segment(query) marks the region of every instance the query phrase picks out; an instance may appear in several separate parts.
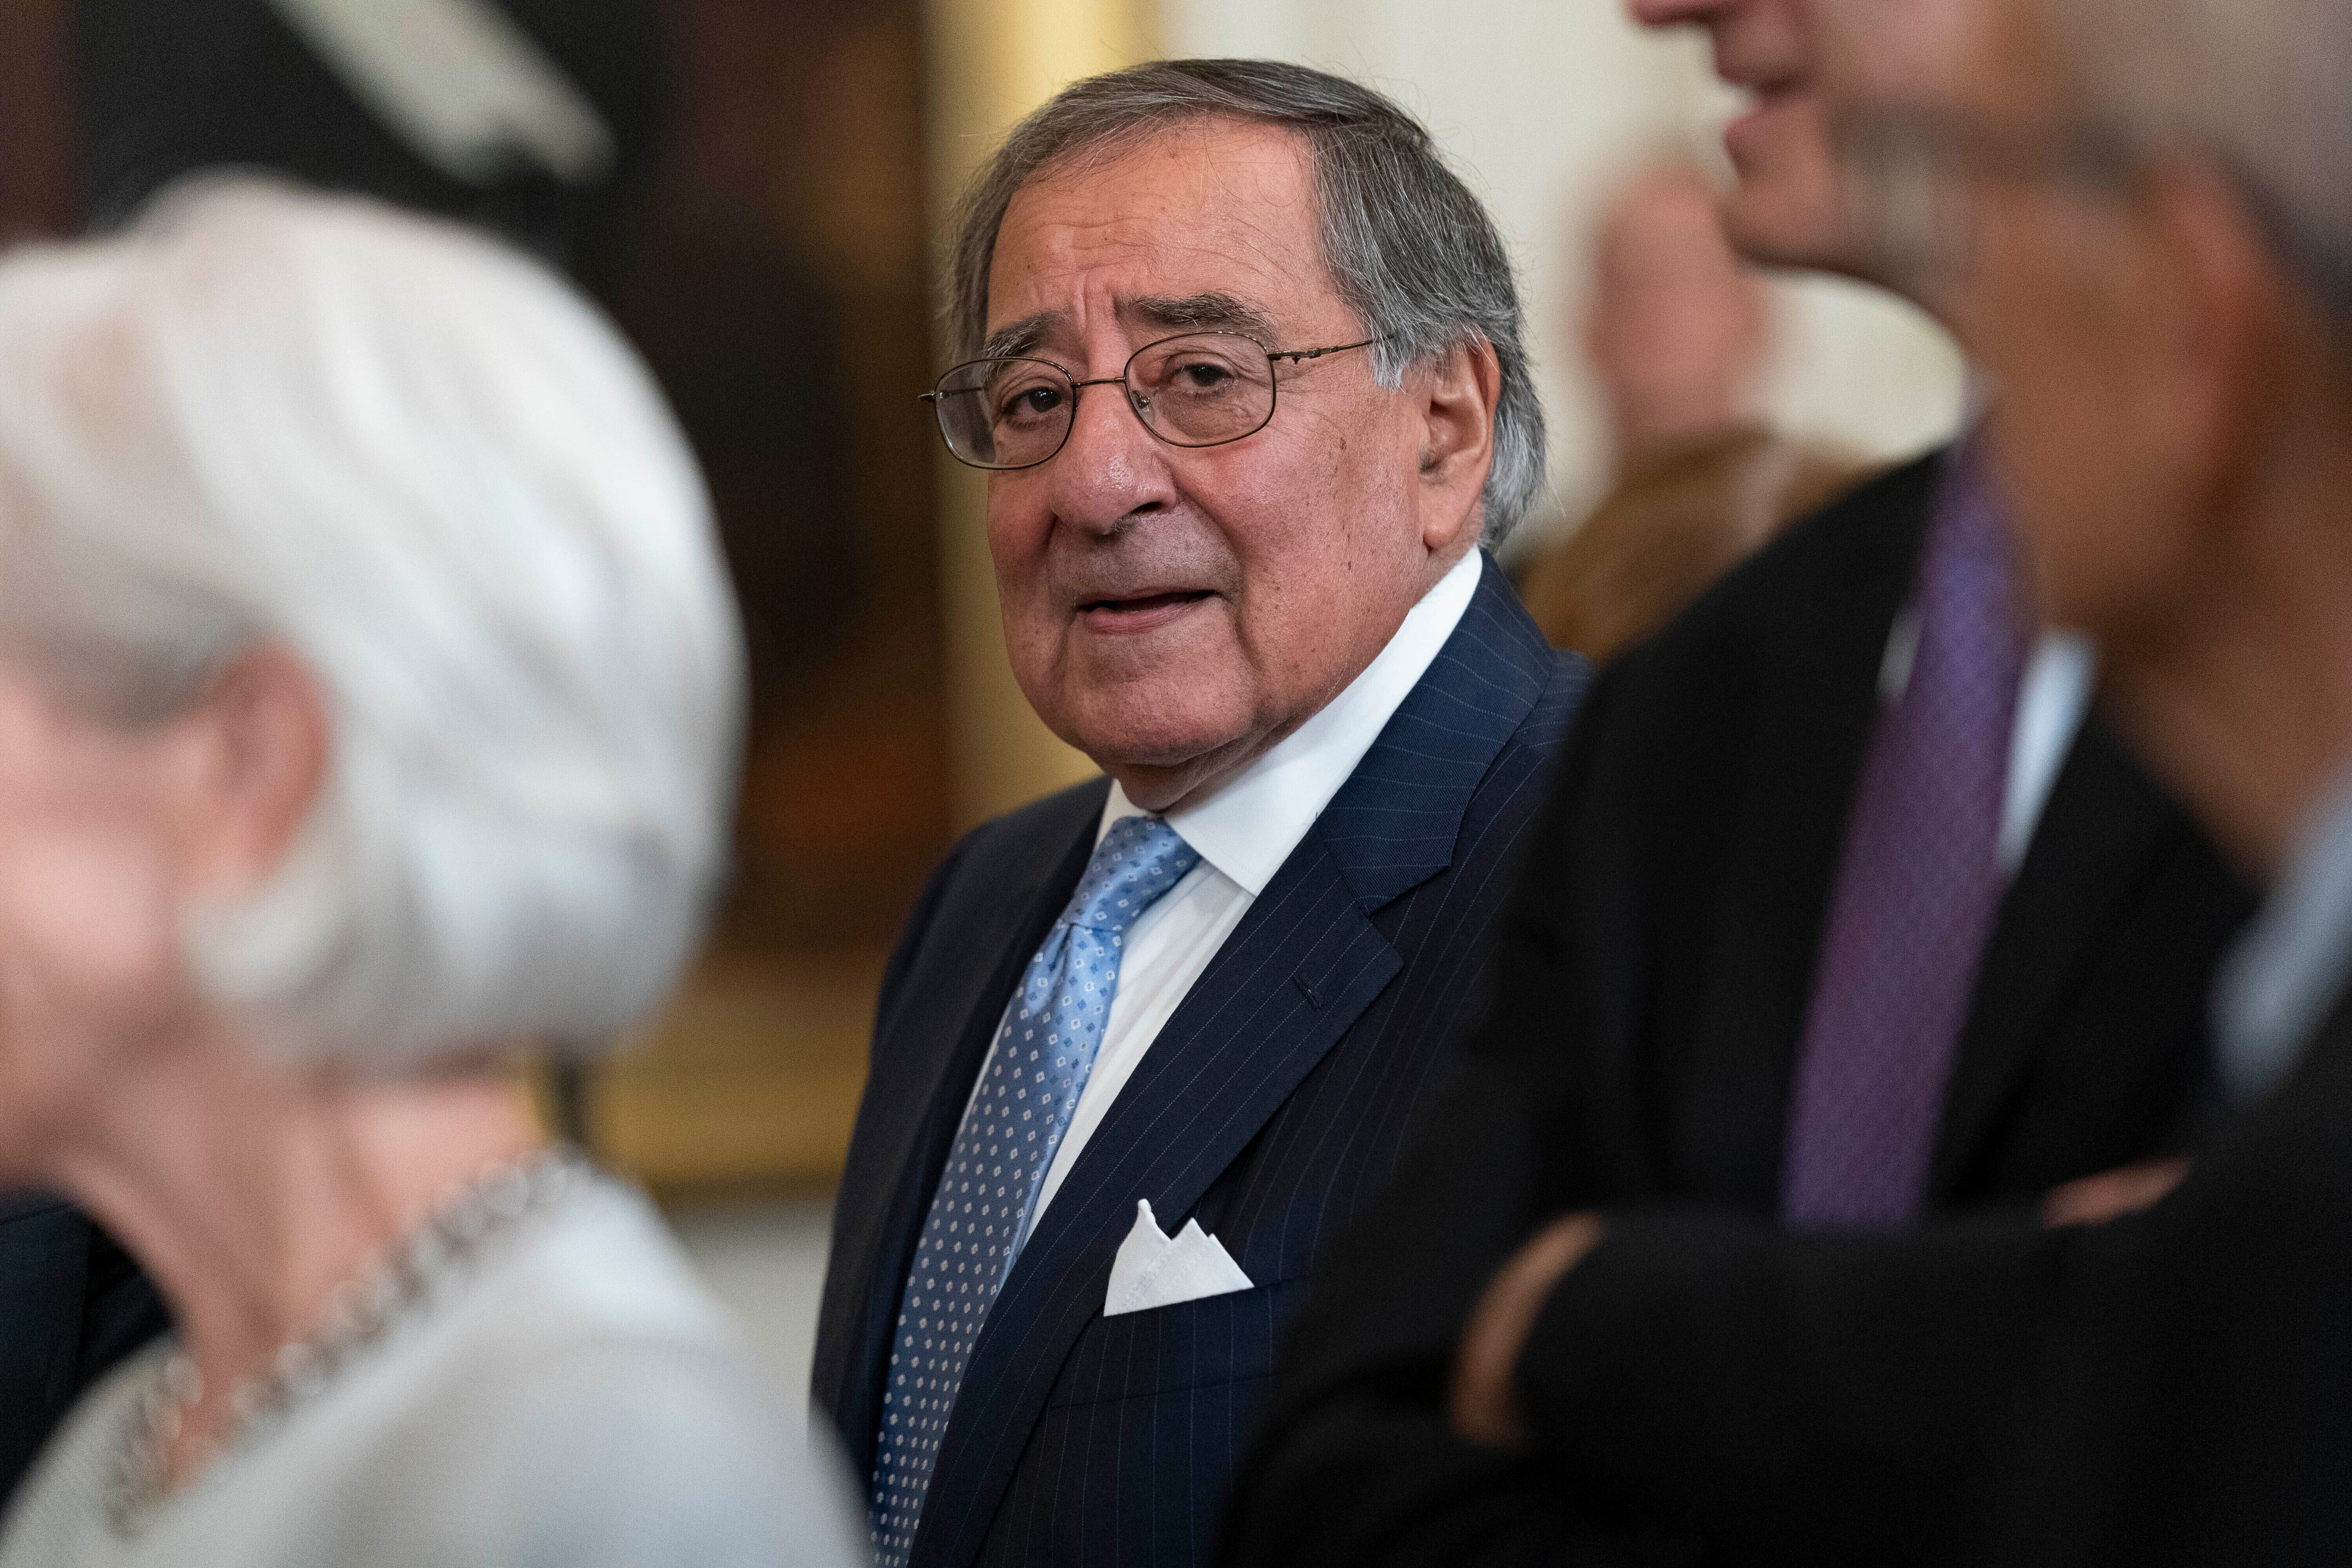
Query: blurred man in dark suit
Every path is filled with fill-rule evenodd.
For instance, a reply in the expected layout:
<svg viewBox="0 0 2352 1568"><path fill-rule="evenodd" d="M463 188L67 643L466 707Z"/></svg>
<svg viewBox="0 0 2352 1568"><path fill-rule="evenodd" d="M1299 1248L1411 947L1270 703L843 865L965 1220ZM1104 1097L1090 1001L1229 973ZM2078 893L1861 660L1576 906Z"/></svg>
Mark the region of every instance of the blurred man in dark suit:
<svg viewBox="0 0 2352 1568"><path fill-rule="evenodd" d="M953 292L957 338L969 355L931 395L951 454L991 471L987 524L1013 670L1039 715L1108 773L976 829L951 851L914 912L883 983L869 1077L838 1202L813 1390L869 1487L875 1542L886 1566L1192 1564L1205 1556L1245 1426L1308 1270L1389 1175L1409 1127L1476 1006L1509 864L1585 682L1582 662L1549 649L1483 548L1517 521L1542 482L1542 440L1508 258L1490 221L1412 118L1370 89L1298 66L1210 60L1160 62L1076 84L1015 129L965 202Z"/></svg>
<svg viewBox="0 0 2352 1568"><path fill-rule="evenodd" d="M1383 1202L1321 1278L1286 1353L1232 1521L1236 1562L1433 1563L1553 1549L1561 1531L1606 1561L1693 1551L1666 1519L1622 1535L1596 1515L1562 1509L1542 1479L1451 1432L1443 1407L1465 1320L1486 1280L1541 1226L1570 1207L1700 1202L1805 1228L1883 1229L1965 1211L2024 1213L2155 1182L2206 1130L2211 1101L2204 994L2216 957L2247 914L2251 895L2088 704L2095 652L2082 638L2045 632L2024 585L1999 484L1976 437L1874 481L1784 535L1601 676L1578 728L1502 938L1496 1011L1471 1042L1471 1064ZM1725 206L1729 233L1755 260L1828 268L1898 286L1932 309L1945 302L1866 244L1817 76L1831 61L1815 0L1634 0L1641 20L1706 26L1721 73L1758 100L1726 132L1738 180ZM1856 7L1845 61L1886 89L1940 70L1952 22L1985 0L1898 0ZM2092 1190L2070 1184L2142 1166Z"/></svg>
<svg viewBox="0 0 2352 1568"><path fill-rule="evenodd" d="M1886 187L1885 255L1953 299L1955 321L2003 390L1989 425L2047 611L2099 637L2116 711L2222 845L2272 890L2214 991L2217 1059L2237 1114L2168 1197L2103 1226L1946 1226L1909 1237L1793 1237L1715 1215L1575 1216L1549 1228L1505 1269L1472 1320L1454 1394L1458 1428L1522 1454L1555 1494L1704 1537L1747 1561L2132 1566L2342 1563L2352 1556L2352 10L2336 0L2002 0L1959 102L1866 107L1852 128Z"/></svg>

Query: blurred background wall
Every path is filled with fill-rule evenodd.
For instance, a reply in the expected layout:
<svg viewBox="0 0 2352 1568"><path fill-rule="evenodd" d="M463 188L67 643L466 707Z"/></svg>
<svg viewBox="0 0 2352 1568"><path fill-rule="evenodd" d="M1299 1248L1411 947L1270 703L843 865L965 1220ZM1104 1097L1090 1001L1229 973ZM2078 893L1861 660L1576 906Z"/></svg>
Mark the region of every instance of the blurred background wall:
<svg viewBox="0 0 2352 1568"><path fill-rule="evenodd" d="M207 160L265 163L529 233L603 299L666 384L707 468L744 608L755 677L736 873L707 958L634 1051L583 1087L583 1130L597 1152L668 1197L740 1302L769 1305L772 1350L796 1363L824 1238L824 1194L841 1161L860 1082L870 1002L893 930L956 831L1093 771L1028 714L1003 658L975 475L947 461L916 398L946 362L935 329L937 243L955 192L1007 126L1069 79L1162 53L1279 56L1369 79L1422 114L1497 216L1520 260L1553 438L1553 503L1520 548L1564 529L1609 482L1608 433L1578 336L1597 213L1630 167L1675 153L1713 163L1715 130L1728 107L1696 40L1642 36L1611 0L496 0L604 110L621 150L605 183L577 212L529 181L474 192L440 184L286 20L306 7L382 5L365 0L8 0L0 6L0 240L64 233L126 213L154 183ZM1819 279L1772 282L1779 327L1761 411L1780 428L1882 459L1925 447L1952 428L1961 402L1961 367L1937 331L1882 295Z"/></svg>

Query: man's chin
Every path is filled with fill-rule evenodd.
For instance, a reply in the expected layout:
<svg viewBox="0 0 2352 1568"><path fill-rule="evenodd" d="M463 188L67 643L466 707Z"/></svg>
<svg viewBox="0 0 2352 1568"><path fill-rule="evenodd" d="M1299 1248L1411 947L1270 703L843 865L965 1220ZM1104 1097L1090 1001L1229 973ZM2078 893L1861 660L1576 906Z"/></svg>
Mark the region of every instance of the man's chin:
<svg viewBox="0 0 2352 1568"><path fill-rule="evenodd" d="M1749 262L1764 267L1854 273L1859 270L1858 247L1837 183L1825 177L1808 178L1776 169L1751 176L1744 173L1722 205L1725 232L1736 250Z"/></svg>
<svg viewBox="0 0 2352 1568"><path fill-rule="evenodd" d="M1169 806L1249 759L1252 727L1247 717L1225 711L1223 704L1204 703L1199 683L1125 682L1113 689L1076 693L1054 728L1060 736L1128 786L1129 796L1150 810Z"/></svg>
<svg viewBox="0 0 2352 1568"><path fill-rule="evenodd" d="M1727 125L1724 140L1737 175L1722 208L1726 232L1735 247L1749 260L1762 266L1846 270L1853 252L1853 231L1835 153L1831 146L1826 117L1816 97L1800 90L1769 100Z"/></svg>

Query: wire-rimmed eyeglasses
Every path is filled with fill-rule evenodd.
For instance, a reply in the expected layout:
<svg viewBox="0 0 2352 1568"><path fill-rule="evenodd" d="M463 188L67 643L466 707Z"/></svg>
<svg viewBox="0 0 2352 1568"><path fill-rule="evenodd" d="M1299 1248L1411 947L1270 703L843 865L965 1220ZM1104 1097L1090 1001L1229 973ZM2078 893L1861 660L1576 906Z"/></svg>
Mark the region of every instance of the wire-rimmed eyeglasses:
<svg viewBox="0 0 2352 1568"><path fill-rule="evenodd" d="M1308 350L1277 351L1238 332L1209 331L1180 334L1146 344L1133 353L1118 376L1082 381L1054 362L1028 356L992 356L960 364L946 372L923 400L932 405L950 454L971 467L1000 471L1033 468L1055 458L1069 438L1082 389L1097 385L1122 385L1128 405L1150 434L1169 445L1191 448L1219 446L1254 436L1272 420L1276 400L1276 362L1298 363L1371 345L1377 339Z"/></svg>

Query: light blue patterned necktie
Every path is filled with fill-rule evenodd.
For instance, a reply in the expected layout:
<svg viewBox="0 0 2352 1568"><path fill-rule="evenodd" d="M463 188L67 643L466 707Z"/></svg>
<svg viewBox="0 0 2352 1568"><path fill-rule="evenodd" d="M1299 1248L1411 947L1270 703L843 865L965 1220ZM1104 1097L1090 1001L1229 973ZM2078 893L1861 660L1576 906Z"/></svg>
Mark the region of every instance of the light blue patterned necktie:
<svg viewBox="0 0 2352 1568"><path fill-rule="evenodd" d="M969 1358L991 1306L1030 1230L1036 1197L1095 1062L1118 980L1125 932L1199 862L1201 857L1159 816L1136 816L1117 821L1099 842L1068 904L1027 969L948 1157L904 1289L886 1386L872 1495L872 1538L879 1568L900 1568L908 1560L939 1451Z"/></svg>

